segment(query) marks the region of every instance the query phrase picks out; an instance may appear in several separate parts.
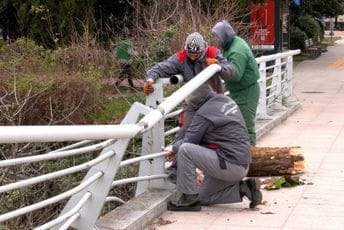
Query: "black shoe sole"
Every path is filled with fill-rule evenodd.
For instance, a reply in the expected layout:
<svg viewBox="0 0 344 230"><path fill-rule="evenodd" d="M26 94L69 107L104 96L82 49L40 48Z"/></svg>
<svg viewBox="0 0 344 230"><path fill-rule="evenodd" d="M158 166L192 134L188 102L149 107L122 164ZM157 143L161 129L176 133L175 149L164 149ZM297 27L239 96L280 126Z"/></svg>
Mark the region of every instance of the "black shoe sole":
<svg viewBox="0 0 344 230"><path fill-rule="evenodd" d="M176 206L171 203L171 201L169 201L167 205L167 210L172 211L201 211L201 204L202 203L198 202L191 206Z"/></svg>
<svg viewBox="0 0 344 230"><path fill-rule="evenodd" d="M247 184L249 188L251 191L252 200L250 204L249 203L250 208L254 208L259 204L262 202L262 194L260 190L260 186L261 184L259 179L257 178L247 179Z"/></svg>

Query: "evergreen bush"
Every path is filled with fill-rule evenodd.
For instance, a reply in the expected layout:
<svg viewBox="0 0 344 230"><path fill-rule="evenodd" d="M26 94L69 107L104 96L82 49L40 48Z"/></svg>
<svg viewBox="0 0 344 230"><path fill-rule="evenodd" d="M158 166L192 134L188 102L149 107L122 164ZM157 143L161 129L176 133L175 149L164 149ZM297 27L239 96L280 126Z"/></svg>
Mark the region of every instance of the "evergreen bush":
<svg viewBox="0 0 344 230"><path fill-rule="evenodd" d="M307 38L307 37L306 33L299 28L297 27L291 27L290 30L290 48L293 49L299 49L304 50L305 48L305 41Z"/></svg>
<svg viewBox="0 0 344 230"><path fill-rule="evenodd" d="M302 15L304 16L300 16L296 22L296 24L295 26L299 27L301 30L305 32L308 38L310 38L314 39L321 35L321 29L319 23L313 18L309 15Z"/></svg>

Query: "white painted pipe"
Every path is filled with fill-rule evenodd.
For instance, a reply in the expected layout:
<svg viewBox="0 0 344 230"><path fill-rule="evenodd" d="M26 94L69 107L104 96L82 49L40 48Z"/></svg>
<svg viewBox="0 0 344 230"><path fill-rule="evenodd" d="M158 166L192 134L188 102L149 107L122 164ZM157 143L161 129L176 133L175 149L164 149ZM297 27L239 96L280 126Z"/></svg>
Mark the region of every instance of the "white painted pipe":
<svg viewBox="0 0 344 230"><path fill-rule="evenodd" d="M58 126L0 126L0 143L11 143L34 142L53 142L68 141L91 140L116 139L123 138L132 138L144 128L138 125L134 124L123 124L121 125L72 125L68 126L64 125Z"/></svg>
<svg viewBox="0 0 344 230"><path fill-rule="evenodd" d="M182 83L184 80L182 75L178 74L179 75L175 75L171 77L170 78L170 84L174 85L175 84Z"/></svg>
<svg viewBox="0 0 344 230"><path fill-rule="evenodd" d="M258 64L260 63L274 60L278 58L284 58L290 56L296 55L302 52L300 51L302 50L291 50L291 51L280 53L264 56L263 56L256 58L256 60Z"/></svg>
<svg viewBox="0 0 344 230"><path fill-rule="evenodd" d="M158 106L158 110L162 111L165 114L169 113L188 96L200 86L213 76L215 74L220 71L221 71L221 66L217 64L212 64L206 68L192 79L175 92L163 102Z"/></svg>

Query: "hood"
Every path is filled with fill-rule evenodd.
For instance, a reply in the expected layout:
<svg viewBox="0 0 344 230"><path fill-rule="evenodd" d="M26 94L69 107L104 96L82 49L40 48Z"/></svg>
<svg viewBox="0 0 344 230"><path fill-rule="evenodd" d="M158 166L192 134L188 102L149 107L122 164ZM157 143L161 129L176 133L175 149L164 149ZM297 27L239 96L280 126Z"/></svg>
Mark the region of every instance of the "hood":
<svg viewBox="0 0 344 230"><path fill-rule="evenodd" d="M212 33L216 35L219 39L221 47L222 48L225 50L229 48L235 36L236 35L234 30L230 24L225 20L223 20L219 22L212 28Z"/></svg>

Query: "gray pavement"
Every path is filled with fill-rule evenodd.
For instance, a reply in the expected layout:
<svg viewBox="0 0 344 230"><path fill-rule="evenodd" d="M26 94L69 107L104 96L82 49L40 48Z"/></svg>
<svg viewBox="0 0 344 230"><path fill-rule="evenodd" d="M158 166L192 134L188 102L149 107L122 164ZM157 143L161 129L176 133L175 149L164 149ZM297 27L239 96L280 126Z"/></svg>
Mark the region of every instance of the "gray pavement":
<svg viewBox="0 0 344 230"><path fill-rule="evenodd" d="M263 190L265 204L254 210L248 209L248 201L236 204L219 205L208 207L203 207L201 212L164 212L160 217L160 222L157 218L145 229L204 229L208 230L223 229L329 229L344 229L344 174L344 40L340 40L334 47L328 47L328 51L315 60L308 60L298 64L294 69L296 78L294 92L301 105L299 109L265 135L259 139L257 146L300 146L307 165L305 172L302 176L306 183L300 186L271 191Z"/></svg>

